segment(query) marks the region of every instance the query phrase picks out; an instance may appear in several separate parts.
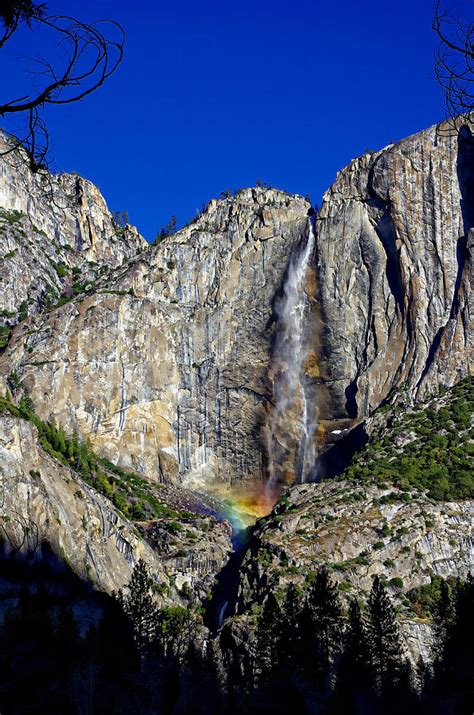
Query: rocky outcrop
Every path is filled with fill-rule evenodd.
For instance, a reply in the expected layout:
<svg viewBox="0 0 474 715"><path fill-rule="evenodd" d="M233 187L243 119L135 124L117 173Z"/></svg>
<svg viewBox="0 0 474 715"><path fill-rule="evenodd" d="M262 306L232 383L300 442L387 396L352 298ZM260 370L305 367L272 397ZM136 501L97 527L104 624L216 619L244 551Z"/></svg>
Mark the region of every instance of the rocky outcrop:
<svg viewBox="0 0 474 715"><path fill-rule="evenodd" d="M61 297L66 298L79 291L94 289L96 282L149 245L133 226L120 226L113 218L99 190L90 182L75 174L50 175L45 172L31 173L21 153L15 152L2 157L0 163L0 266L2 277L0 296L0 309L5 325L12 325L29 315L53 306ZM7 140L0 134L0 154L6 149Z"/></svg>
<svg viewBox="0 0 474 715"><path fill-rule="evenodd" d="M162 605L179 602L187 604L194 599L202 600L211 590L215 576L226 562L230 549L230 525L213 517L182 511L172 518L165 518L143 525L130 523L113 506L110 501L84 482L75 471L65 466L44 451L38 443L36 427L24 420L0 412L0 534L13 549L35 550L44 541L48 542L57 554L68 562L75 572L107 592L121 588L128 582L134 566L141 557L148 563L155 585L155 591ZM158 496L165 504L183 508L196 503L196 499L176 490ZM147 541L142 534L154 529L154 538Z"/></svg>
<svg viewBox="0 0 474 715"><path fill-rule="evenodd" d="M293 581L303 584L309 573L325 564L344 593L355 595L368 595L375 575L386 578L393 596L398 599L407 591L430 581L430 572L443 577L454 576L466 578L474 565L473 502L435 503L419 495L407 501L399 490L332 481L326 483L300 485L289 489L272 514L261 521L253 536L253 545L243 565L240 595L240 609L262 601L269 589L278 590ZM390 500L384 500L390 493Z"/></svg>
<svg viewBox="0 0 474 715"><path fill-rule="evenodd" d="M370 414L382 403L404 390L419 400L442 385L450 386L472 367L471 289L474 212L474 145L468 127L457 132L448 124L440 124L378 152L362 156L340 172L334 184L325 195L316 223L314 300L309 344L310 358L307 374L312 392L312 403L318 411L320 429L331 442L339 439L343 430Z"/></svg>
<svg viewBox="0 0 474 715"><path fill-rule="evenodd" d="M260 521L253 535L252 545L242 564L237 610L246 620L257 604L262 604L270 592L282 598L290 583L295 583L304 591L312 576L323 565L329 569L332 580L338 585L342 597L367 598L376 574L383 579L400 613L400 626L406 650L414 664L421 655L425 661L431 657L430 648L433 637L430 620L414 615L412 603L404 595L410 590L430 583L431 575L466 578L472 571L474 564L473 502L437 503L420 496L407 502L401 493L390 489L367 488L347 482L328 482L321 484L307 484L290 488L270 516Z"/></svg>
<svg viewBox="0 0 474 715"><path fill-rule="evenodd" d="M323 482L297 485L287 490L269 515L258 522L254 530L251 547L243 564L239 599L241 610L265 598L270 589L278 592L295 579L303 585L310 574L325 564L344 593L359 597L369 593L375 575L386 580L395 598L404 605L404 593L430 581L431 576L466 578L474 566L474 525L472 428L474 423L474 380L468 376L450 389L444 389L425 403L412 405L409 396L405 394L405 403L381 408L369 420L370 440L355 455L350 466L335 478Z"/></svg>
<svg viewBox="0 0 474 715"><path fill-rule="evenodd" d="M17 328L2 359L3 375L15 368L43 420L53 416L70 433L77 428L103 455L145 473L151 480L209 484L214 480L263 479L260 432L267 395L266 374L271 344L272 301L280 286L291 251L306 229L309 205L303 198L272 190L249 189L228 200L212 202L200 219L164 243L139 256L114 275L113 282L88 297L80 297Z"/></svg>

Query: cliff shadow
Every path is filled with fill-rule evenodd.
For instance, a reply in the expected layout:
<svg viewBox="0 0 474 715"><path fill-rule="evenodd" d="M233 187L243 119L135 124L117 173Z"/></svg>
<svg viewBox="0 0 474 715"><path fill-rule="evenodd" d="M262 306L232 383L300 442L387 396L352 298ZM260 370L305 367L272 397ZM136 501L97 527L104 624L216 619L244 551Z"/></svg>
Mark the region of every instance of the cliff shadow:
<svg viewBox="0 0 474 715"><path fill-rule="evenodd" d="M204 613L204 623L215 636L225 619L235 614L240 580L240 569L246 554L249 548L254 527L248 527L236 532L232 538L233 551L228 561L219 573L216 579L216 584Z"/></svg>
<svg viewBox="0 0 474 715"><path fill-rule="evenodd" d="M365 423L361 423L355 427L344 437L335 443L316 460L314 472L317 476L314 481L319 481L333 478L341 474L351 463L355 454L363 448L368 443L368 436L365 429Z"/></svg>
<svg viewBox="0 0 474 715"><path fill-rule="evenodd" d="M457 143L458 143L457 166L456 168L461 196L461 211L463 220L464 232L464 236L466 237L470 229L474 227L474 137L469 127L465 125L459 128Z"/></svg>

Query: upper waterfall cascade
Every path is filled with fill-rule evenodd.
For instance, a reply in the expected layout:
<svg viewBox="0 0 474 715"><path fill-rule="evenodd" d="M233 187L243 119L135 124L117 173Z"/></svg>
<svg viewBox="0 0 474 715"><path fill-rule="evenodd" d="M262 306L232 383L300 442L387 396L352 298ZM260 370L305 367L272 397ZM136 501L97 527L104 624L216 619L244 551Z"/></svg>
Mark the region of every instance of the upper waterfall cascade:
<svg viewBox="0 0 474 715"><path fill-rule="evenodd" d="M274 488L280 480L288 479L288 475L298 482L305 482L311 477L316 457L315 442L315 434L317 426L316 413L308 404L305 386L305 365L308 354L305 332L306 317L309 306L309 299L305 289L305 284L315 243L314 223L310 218L307 241L302 242L291 258L283 288L283 292L275 307L277 319L270 376L273 384L273 406L266 428L266 435L269 476L268 483L270 488Z"/></svg>

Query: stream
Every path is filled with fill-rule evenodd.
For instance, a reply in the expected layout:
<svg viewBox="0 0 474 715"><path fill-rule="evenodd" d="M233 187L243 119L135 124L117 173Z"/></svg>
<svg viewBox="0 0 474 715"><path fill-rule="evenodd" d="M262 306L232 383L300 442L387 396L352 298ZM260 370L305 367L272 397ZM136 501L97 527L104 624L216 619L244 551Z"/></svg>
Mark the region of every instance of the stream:
<svg viewBox="0 0 474 715"><path fill-rule="evenodd" d="M233 534L231 539L233 551L227 563L217 576L216 583L212 596L206 608L204 619L205 624L214 635L222 625L225 619L235 614L237 602L240 576L240 568L250 545L253 526L248 527L237 529L233 527Z"/></svg>

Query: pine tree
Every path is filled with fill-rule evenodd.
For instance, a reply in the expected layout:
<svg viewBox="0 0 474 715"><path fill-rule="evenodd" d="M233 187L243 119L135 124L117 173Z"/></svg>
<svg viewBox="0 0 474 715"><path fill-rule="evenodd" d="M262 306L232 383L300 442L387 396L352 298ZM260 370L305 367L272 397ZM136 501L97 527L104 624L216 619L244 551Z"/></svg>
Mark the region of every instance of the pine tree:
<svg viewBox="0 0 474 715"><path fill-rule="evenodd" d="M402 671L403 659L399 630L394 609L382 581L376 576L370 593L367 605L368 622L367 623L372 665L373 667L378 690L384 697L398 683Z"/></svg>
<svg viewBox="0 0 474 715"><path fill-rule="evenodd" d="M158 610L151 592L152 581L147 567L144 561L140 559L135 566L133 570L132 575L127 587L127 596L120 591L118 595L119 602L122 606L124 611L131 621L133 629L135 642L142 658L147 648L155 636Z"/></svg>
<svg viewBox="0 0 474 715"><path fill-rule="evenodd" d="M78 468L84 475L89 475L91 471L90 454L90 450L86 442L79 443L78 452Z"/></svg>
<svg viewBox="0 0 474 715"><path fill-rule="evenodd" d="M255 669L255 674L260 684L266 684L270 680L272 672L277 662L279 649L279 641L281 629L281 609L275 596L270 592L264 603L263 609L258 621L256 636L257 647Z"/></svg>
<svg viewBox="0 0 474 715"><path fill-rule="evenodd" d="M70 439L66 440L66 454L67 458L70 463L74 463L76 454L75 446L74 441L73 439Z"/></svg>
<svg viewBox="0 0 474 715"><path fill-rule="evenodd" d="M168 236L173 234L176 233L177 227L177 219L176 215L173 214L170 219L167 225L166 229L166 233Z"/></svg>
<svg viewBox="0 0 474 715"><path fill-rule="evenodd" d="M64 430L60 427L57 431L57 450L60 454L65 455L66 453L66 440Z"/></svg>
<svg viewBox="0 0 474 715"><path fill-rule="evenodd" d="M474 682L473 678L474 666L474 580L471 576L465 583L460 583L451 592L447 585L442 591L442 595L436 619L435 645L439 654L434 665L431 699L433 712L456 713L471 712L474 699Z"/></svg>
<svg viewBox="0 0 474 715"><path fill-rule="evenodd" d="M50 421L46 426L47 432L47 438L52 447L55 451L59 451L58 448L59 444L58 439L58 432L55 419L53 416Z"/></svg>
<svg viewBox="0 0 474 715"><path fill-rule="evenodd" d="M358 601L354 599L349 606L348 622L344 637L343 651L338 665L335 695L331 704L330 712L362 715L374 709L375 696L367 631Z"/></svg>
<svg viewBox="0 0 474 715"><path fill-rule="evenodd" d="M333 672L333 665L338 656L344 625L341 606L337 588L331 581L326 568L321 568L318 572L308 594L308 598L302 613L302 645L310 658L309 664L317 687L328 691L331 685Z"/></svg>

